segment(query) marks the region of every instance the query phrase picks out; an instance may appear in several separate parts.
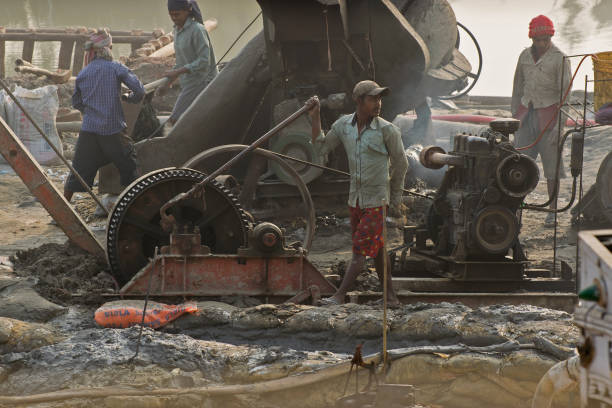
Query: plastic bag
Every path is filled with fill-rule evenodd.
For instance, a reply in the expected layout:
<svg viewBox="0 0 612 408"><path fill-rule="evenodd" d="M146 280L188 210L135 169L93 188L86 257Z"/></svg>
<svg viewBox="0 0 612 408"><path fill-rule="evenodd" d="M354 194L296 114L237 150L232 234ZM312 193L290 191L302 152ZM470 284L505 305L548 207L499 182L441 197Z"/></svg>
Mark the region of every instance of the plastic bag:
<svg viewBox="0 0 612 408"><path fill-rule="evenodd" d="M20 103L40 127L56 148L63 153L63 147L56 128L56 117L59 107L59 102L56 85L49 85L32 90L17 86L13 93ZM23 112L5 92L0 94L4 114L3 117L7 123L36 160L41 164L49 165L58 163L59 159L51 147L44 139Z"/></svg>
<svg viewBox="0 0 612 408"><path fill-rule="evenodd" d="M124 302L119 301L106 304L97 309L94 316L96 323L102 327L111 328L127 328L132 326L141 324L143 307L133 302ZM156 329L165 325L186 313L196 313L198 310L197 305L193 304L168 305L155 302L149 302L145 315L144 326Z"/></svg>

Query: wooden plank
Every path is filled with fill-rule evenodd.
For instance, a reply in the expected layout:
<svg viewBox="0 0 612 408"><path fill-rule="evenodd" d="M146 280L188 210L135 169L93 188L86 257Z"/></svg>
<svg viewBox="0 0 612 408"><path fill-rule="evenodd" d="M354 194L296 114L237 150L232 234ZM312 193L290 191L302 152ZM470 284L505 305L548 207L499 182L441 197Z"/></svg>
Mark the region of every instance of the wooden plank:
<svg viewBox="0 0 612 408"><path fill-rule="evenodd" d="M61 42L58 60L58 69L70 69L71 65L74 45L74 40L65 40Z"/></svg>
<svg viewBox="0 0 612 408"><path fill-rule="evenodd" d="M144 42L132 42L131 45L131 54L133 55L137 49L138 49L143 46L146 42L147 41L142 41Z"/></svg>
<svg viewBox="0 0 612 408"><path fill-rule="evenodd" d="M22 59L29 62L32 62L33 55L34 51L34 47L35 41L33 40L25 40L23 46L22 55Z"/></svg>
<svg viewBox="0 0 612 408"><path fill-rule="evenodd" d="M76 41L74 49L74 55L72 72L76 77L80 71L83 67L85 49L84 48L85 41L83 39Z"/></svg>
<svg viewBox="0 0 612 408"><path fill-rule="evenodd" d="M47 177L45 172L6 123L0 117L0 153L15 171L38 201L49 213L72 242L92 254L101 258L105 258L105 251L84 222L65 199L63 195Z"/></svg>

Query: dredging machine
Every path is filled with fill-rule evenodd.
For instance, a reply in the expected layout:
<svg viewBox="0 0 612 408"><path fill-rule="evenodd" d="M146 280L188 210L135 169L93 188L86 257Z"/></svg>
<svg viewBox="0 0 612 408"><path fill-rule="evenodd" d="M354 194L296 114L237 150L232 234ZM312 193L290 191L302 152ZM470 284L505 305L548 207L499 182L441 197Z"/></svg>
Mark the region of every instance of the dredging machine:
<svg viewBox="0 0 612 408"><path fill-rule="evenodd" d="M307 259L315 228L313 196L323 191L342 196L346 178L336 183L319 172L322 159L313 156L303 99L315 92L324 95L323 118L328 127L338 115L351 109L347 96L356 80L371 77L394 88L393 95L385 104L383 115L389 118L421 103L426 95L447 94L462 87L471 67L456 49L457 27L453 11L445 0L419 1L357 0L352 2L303 0L289 3L278 0L261 0L265 31L254 38L203 92L166 137L142 142L137 145L142 170L150 171L124 190L108 218L106 248L104 252L82 221L65 202L6 129L1 132L8 142L2 153L33 191L45 187L40 200L72 239L93 253L105 252L112 272L126 296L218 296L226 294L261 296L269 301L284 300L300 301L334 293L335 288ZM451 164L430 215L427 228L405 228L407 251L396 257L396 265L409 265L417 255L425 273L443 274L438 280L401 277L397 284L406 301L469 300L470 292L502 293L525 288L524 281L539 292L526 301L524 293L507 294L503 300L498 297L471 299L478 303L527 303L566 308L567 299L547 299L541 291L568 289L567 278L531 279L518 240L517 210L538 179L537 168L530 159L516 152L506 138L516 124L503 122L486 137L456 136L450 155L434 147L424 149L422 163L434 166ZM297 244L286 243L283 230L271 223L255 222L241 204L261 189L276 197L297 194L301 197L306 224L304 240ZM271 189L262 189L261 175L268 168L278 179ZM100 191L109 191L114 179L108 170L100 175ZM333 157L331 167L342 169L343 151ZM297 165L275 154L280 152L303 161ZM263 137L251 142L255 136L272 127ZM238 179L239 193L232 192Z"/></svg>
<svg viewBox="0 0 612 408"><path fill-rule="evenodd" d="M250 144L256 137L277 124L298 108L309 97L316 94L322 98L322 125L327 130L340 115L353 111L353 102L350 97L354 83L364 79L373 79L393 89L391 95L384 100L382 116L391 121L396 115L424 104L426 97L436 97L466 90L466 83L477 79L471 65L458 49L460 28L448 0L300 0L288 2L281 0L257 0L262 10L263 28L222 70L199 96L166 136L138 142L136 146L139 163L143 173L167 167L185 167L195 154L227 144ZM238 200L249 209L252 199L265 198L300 197L291 177L275 162L258 157L238 165L231 173L242 185ZM324 164L326 159L316 153L309 142L310 126L308 118L301 118L269 140L266 149L314 163ZM349 191L346 178L339 178L312 166L290 163L308 185L313 196L341 196ZM100 172L100 192L119 194L120 190L117 171L110 165ZM229 158L228 154L219 153L216 157L200 161L196 170L211 172ZM346 171L348 163L340 146L327 162L332 167Z"/></svg>

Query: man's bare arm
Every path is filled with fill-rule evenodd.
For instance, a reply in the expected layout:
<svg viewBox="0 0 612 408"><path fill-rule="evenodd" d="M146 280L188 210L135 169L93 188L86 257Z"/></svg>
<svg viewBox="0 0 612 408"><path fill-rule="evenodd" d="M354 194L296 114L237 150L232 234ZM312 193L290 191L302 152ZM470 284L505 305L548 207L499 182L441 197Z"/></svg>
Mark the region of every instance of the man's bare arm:
<svg viewBox="0 0 612 408"><path fill-rule="evenodd" d="M319 99L313 96L313 101L315 101L313 108L309 112L309 117L310 115L312 129L311 138L313 145L321 133L320 105Z"/></svg>

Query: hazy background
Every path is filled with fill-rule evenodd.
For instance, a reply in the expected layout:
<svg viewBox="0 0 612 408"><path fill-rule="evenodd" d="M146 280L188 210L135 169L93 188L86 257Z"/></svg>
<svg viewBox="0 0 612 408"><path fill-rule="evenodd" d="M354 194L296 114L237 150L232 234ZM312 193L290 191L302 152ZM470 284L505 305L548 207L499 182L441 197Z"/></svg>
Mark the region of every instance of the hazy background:
<svg viewBox="0 0 612 408"><path fill-rule="evenodd" d="M531 43L527 36L529 19L539 14L545 14L555 22L557 33L553 40L567 54L587 53L612 50L612 0L449 0L455 11L458 20L467 26L477 37L484 54L484 67L480 81L471 93L475 95L510 95L514 69L519 53ZM138 29L149 30L162 27L166 32L171 30L172 25L167 14L166 0L106 0L101 2L84 0L0 0L0 26L13 27L63 27L68 26L109 27L113 29ZM243 29L260 12L256 0L198 0L205 18L216 17L220 25L211 35L216 55L220 57ZM56 68L59 43L46 43L45 47L37 44L33 63L52 68ZM249 30L229 56L235 55L248 40L262 28L261 17ZM7 62L21 56L21 43L7 43ZM585 62L578 76L576 87L583 88L584 74L593 74L590 60ZM472 62L476 62L473 48L464 40L465 52ZM127 53L129 49L119 47L118 52ZM573 59L573 67L577 65L579 59Z"/></svg>

